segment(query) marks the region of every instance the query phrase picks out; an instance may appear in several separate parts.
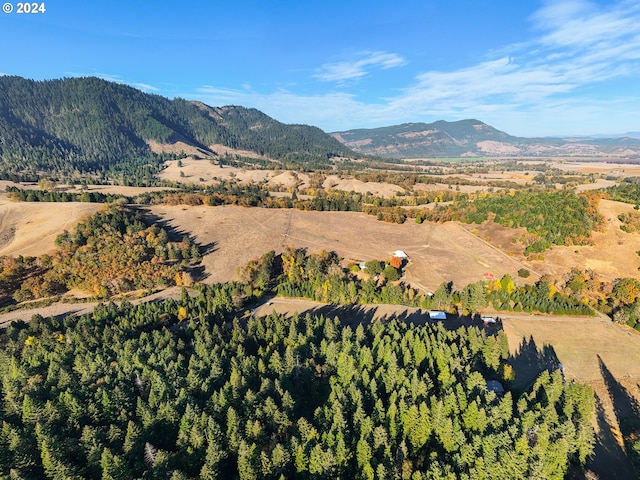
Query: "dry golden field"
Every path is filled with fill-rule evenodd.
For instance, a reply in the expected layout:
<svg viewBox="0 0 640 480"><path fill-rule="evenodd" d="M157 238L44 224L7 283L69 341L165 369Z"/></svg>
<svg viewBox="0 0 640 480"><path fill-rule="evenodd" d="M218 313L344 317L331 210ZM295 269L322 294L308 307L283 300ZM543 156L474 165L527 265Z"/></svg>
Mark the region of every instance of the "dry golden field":
<svg viewBox="0 0 640 480"><path fill-rule="evenodd" d="M211 245L210 252L205 255L203 261L208 276L205 282L219 282L233 279L235 268L271 249L280 252L287 246L308 248L310 252L333 250L346 259L357 262L375 259L386 260L396 249L404 250L410 259L407 275L411 282L426 291L435 289L444 281L453 280L457 287L483 279L484 272L491 272L498 276L508 272L514 276L524 264L511 257L455 223L438 225L426 223L420 225L410 221L402 225L381 222L366 214L350 212L313 212L285 209L268 209L227 206L214 207L154 206L149 210L176 230L191 233L200 244Z"/></svg>
<svg viewBox="0 0 640 480"><path fill-rule="evenodd" d="M14 255L37 256L48 252L53 249L56 237L66 229L71 231L79 220L97 211L102 205L97 204L73 202L67 203L20 203L9 201L5 194L0 194L0 255Z"/></svg>

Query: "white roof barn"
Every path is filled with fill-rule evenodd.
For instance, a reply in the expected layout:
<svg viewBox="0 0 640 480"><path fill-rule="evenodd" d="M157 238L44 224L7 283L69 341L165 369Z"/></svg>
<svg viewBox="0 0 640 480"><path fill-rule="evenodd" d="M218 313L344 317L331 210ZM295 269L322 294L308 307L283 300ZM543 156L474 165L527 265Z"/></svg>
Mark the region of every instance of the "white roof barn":
<svg viewBox="0 0 640 480"><path fill-rule="evenodd" d="M394 258L395 257L406 259L408 258L408 256L404 251L400 250L396 250L393 254Z"/></svg>

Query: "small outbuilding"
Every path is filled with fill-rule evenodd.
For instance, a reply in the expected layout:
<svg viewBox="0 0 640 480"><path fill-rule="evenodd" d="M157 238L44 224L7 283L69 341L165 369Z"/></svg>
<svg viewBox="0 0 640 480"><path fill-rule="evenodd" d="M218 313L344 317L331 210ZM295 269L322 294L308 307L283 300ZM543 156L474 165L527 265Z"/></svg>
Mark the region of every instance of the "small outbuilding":
<svg viewBox="0 0 640 480"><path fill-rule="evenodd" d="M408 259L408 255L403 251L401 250L396 250L393 254L393 256L399 258L404 259Z"/></svg>
<svg viewBox="0 0 640 480"><path fill-rule="evenodd" d="M447 319L446 314L444 311L430 310L428 313L430 319L445 320Z"/></svg>

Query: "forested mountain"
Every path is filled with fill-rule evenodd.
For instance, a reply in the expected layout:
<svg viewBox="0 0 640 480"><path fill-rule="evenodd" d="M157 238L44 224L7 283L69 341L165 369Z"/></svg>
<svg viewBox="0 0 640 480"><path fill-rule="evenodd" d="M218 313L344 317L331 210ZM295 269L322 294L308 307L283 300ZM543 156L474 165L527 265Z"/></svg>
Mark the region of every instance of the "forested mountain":
<svg viewBox="0 0 640 480"><path fill-rule="evenodd" d="M470 150L477 142L490 139L497 141L510 141L514 138L477 120L465 120L456 122L439 121L431 124L419 123L408 123L400 125L370 129L360 129L334 133L334 137L355 150L377 155L391 157L418 157L427 155L436 156L459 156Z"/></svg>
<svg viewBox="0 0 640 480"><path fill-rule="evenodd" d="M14 76L1 76L0 81L0 178L34 178L44 172L60 178L78 177L88 173L128 183L148 182L159 169L167 155L152 153L147 141L154 141L164 144L180 141L206 152L215 144L254 152L290 166L308 163L328 165L335 156L355 156L353 152L318 128L300 125L285 125L256 110L235 106L215 108L182 99L170 100L161 96L148 94L128 86L95 78L73 78L45 81L34 81Z"/></svg>
<svg viewBox="0 0 640 480"><path fill-rule="evenodd" d="M408 123L400 125L370 129L360 129L331 133L334 137L349 147L362 154L393 158L457 157L462 156L515 156L614 155L636 157L640 156L640 139L628 137L618 138L529 138L512 136L482 122L474 119L453 122L439 121L430 124L422 123Z"/></svg>

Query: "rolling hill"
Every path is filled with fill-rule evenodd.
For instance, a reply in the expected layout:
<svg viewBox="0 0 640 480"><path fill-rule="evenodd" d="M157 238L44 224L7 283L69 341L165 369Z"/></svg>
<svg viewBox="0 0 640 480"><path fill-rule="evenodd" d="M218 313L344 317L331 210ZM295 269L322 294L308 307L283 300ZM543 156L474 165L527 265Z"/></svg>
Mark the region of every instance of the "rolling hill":
<svg viewBox="0 0 640 480"><path fill-rule="evenodd" d="M630 137L612 138L529 138L512 136L478 120L470 119L453 122L439 121L432 123L408 123L400 125L370 129L360 129L331 133L334 137L350 148L364 155L374 155L386 158L472 157L483 156L610 156L633 158L640 158L640 139Z"/></svg>
<svg viewBox="0 0 640 480"><path fill-rule="evenodd" d="M218 145L253 153L256 158L266 158L283 167L306 165L330 165L334 157L354 157L355 153L318 128L304 125L285 125L257 110L236 106L214 107L178 98L173 100L145 93L128 86L95 78L71 78L58 80L34 81L15 76L0 76L0 178L30 180L44 174L67 179L89 174L95 179L118 180L126 184L149 183L161 167L163 161L180 154L173 149L173 153L152 151L149 143L186 145L206 156L216 157L216 153L210 146Z"/></svg>

